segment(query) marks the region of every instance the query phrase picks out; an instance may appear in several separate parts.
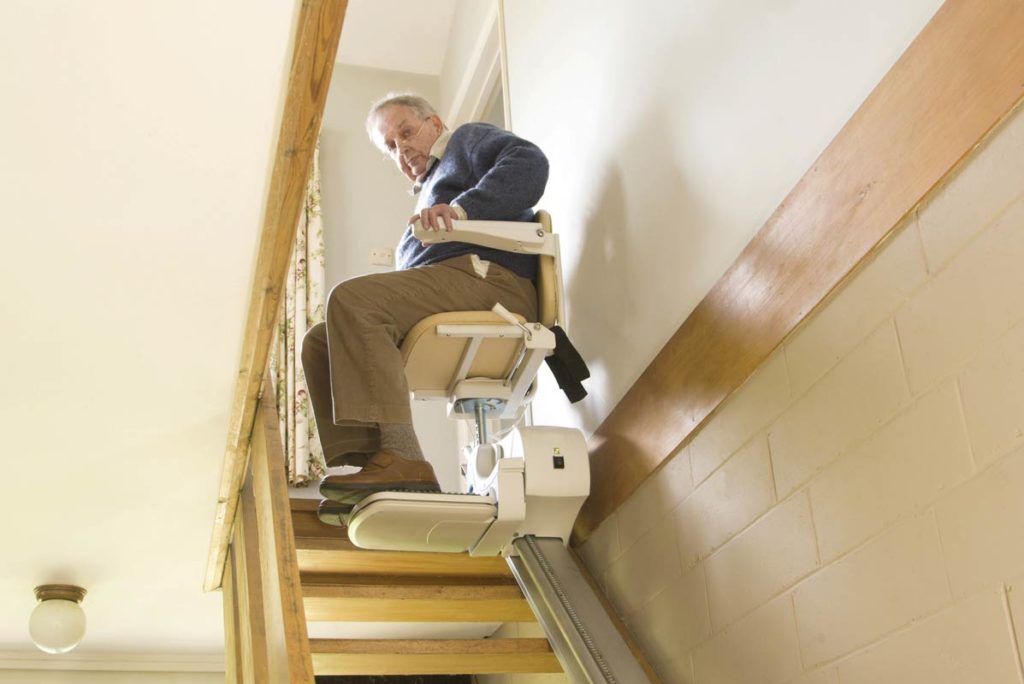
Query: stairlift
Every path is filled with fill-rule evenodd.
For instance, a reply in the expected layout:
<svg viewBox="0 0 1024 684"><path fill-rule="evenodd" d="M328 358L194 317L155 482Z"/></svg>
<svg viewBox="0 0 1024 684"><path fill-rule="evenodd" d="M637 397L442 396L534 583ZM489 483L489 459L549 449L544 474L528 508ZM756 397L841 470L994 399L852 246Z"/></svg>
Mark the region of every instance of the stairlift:
<svg viewBox="0 0 1024 684"><path fill-rule="evenodd" d="M534 223L471 221L455 221L453 231L427 231L417 226L416 237L426 243L460 241L539 257L538 289L539 321L529 322L498 304L492 311L440 313L426 318L412 329L401 346L410 388L415 400L447 400L449 418L475 422L475 438L462 454L461 462L467 493L378 492L366 497L353 509L348 528L349 539L361 548L384 550L466 552L472 555L514 555L512 541L526 535L559 539L567 545L575 519L589 491L589 462L585 439L579 430L555 427L517 427L525 413L540 366L557 345L551 327L564 320L558 237L552 232L550 216L542 210ZM491 432L491 423L510 427Z"/></svg>
<svg viewBox="0 0 1024 684"><path fill-rule="evenodd" d="M529 322L498 305L491 311L442 313L427 317L408 333L401 348L410 389L415 399L446 400L449 418L475 422L475 439L464 449L461 465L468 491L461 493L376 492L354 506L348 525L349 541L366 549L503 555L570 681L591 684L637 683L650 679L567 546L573 525L590 488L589 453L580 430L555 427L520 426L542 361L556 351L560 323L565 317L557 236L552 232L549 214L538 212L537 223L455 221L453 232L415 231L422 242L457 241L538 256L538 322ZM584 394L572 371L558 370L559 384L576 400Z"/></svg>

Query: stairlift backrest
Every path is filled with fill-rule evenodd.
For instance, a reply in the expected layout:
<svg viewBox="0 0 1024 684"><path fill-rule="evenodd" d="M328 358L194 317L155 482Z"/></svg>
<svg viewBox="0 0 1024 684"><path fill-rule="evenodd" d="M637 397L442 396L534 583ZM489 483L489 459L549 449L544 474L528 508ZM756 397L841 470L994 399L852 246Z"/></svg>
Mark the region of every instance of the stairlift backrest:
<svg viewBox="0 0 1024 684"><path fill-rule="evenodd" d="M564 318L560 255L557 248L557 241L553 240L555 249L553 255L543 255L539 257L537 283L539 322L549 328L557 324L565 325L562 320ZM537 212L537 219L545 233L554 238L550 214L544 210Z"/></svg>

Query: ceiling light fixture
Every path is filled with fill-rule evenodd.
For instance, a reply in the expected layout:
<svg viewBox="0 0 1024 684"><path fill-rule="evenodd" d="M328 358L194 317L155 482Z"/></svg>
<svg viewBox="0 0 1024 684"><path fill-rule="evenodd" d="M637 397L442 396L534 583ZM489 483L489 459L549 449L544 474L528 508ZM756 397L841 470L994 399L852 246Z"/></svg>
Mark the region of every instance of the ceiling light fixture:
<svg viewBox="0 0 1024 684"><path fill-rule="evenodd" d="M31 639L40 650L54 654L65 653L72 650L81 642L86 630L86 616L80 604L86 595L86 589L72 585L49 584L37 586L34 590L38 603L30 616L29 631Z"/></svg>

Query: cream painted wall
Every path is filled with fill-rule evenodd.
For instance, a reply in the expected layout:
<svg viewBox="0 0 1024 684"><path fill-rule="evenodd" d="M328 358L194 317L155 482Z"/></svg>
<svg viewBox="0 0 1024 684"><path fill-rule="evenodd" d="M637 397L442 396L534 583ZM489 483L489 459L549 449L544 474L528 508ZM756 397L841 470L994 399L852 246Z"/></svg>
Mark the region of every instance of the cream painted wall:
<svg viewBox="0 0 1024 684"><path fill-rule="evenodd" d="M322 207L325 230L327 280L332 284L353 276L390 270L369 265L368 257L371 247L395 247L415 204L415 198L409 194L410 184L391 162L368 139L364 126L367 111L373 102L392 91L414 91L433 101L438 98L438 79L434 77L362 67L337 64L328 96L321 133L321 183Z"/></svg>
<svg viewBox="0 0 1024 684"><path fill-rule="evenodd" d="M366 114L371 103L391 91L413 91L436 103L438 99L438 77L337 64L325 111L321 137L321 192L325 237L328 290L343 279L392 269L368 264L370 248L395 248L415 205L415 198L409 195L410 184L391 162L369 142L364 126ZM424 452L433 464L443 487L449 491L458 491L458 458L454 424L444 416L444 402L414 402L414 424Z"/></svg>
<svg viewBox="0 0 1024 684"><path fill-rule="evenodd" d="M542 146L551 160L552 173L543 205L553 213L555 230L562 235L571 333L592 368L588 399L572 410L559 394L547 390L534 406L538 421L579 425L592 432L800 178L940 5L939 0L841 2L837 0L795 0L760 3L660 0L643 3L519 0L506 3L512 130Z"/></svg>
<svg viewBox="0 0 1024 684"><path fill-rule="evenodd" d="M6 360L0 398L4 472L0 482L0 651L31 649L26 624L36 601L31 588L42 583L74 583L87 589L88 634L75 654L152 653L166 656L218 652L223 646L221 594L202 592L257 247L290 64L292 30L300 3L186 0L26 1L0 2L0 151L0 255L0 314L4 328L0 356Z"/></svg>
<svg viewBox="0 0 1024 684"><path fill-rule="evenodd" d="M489 22L497 17L497 0L457 0L449 33L443 66L439 76L440 94L437 106L444 116L448 113L466 75L466 65L473 60Z"/></svg>
<svg viewBox="0 0 1024 684"><path fill-rule="evenodd" d="M1024 608L1024 298L1024 111L1019 111L922 206L820 311L815 312L723 407L688 446L604 522L582 549L587 563L667 682L714 684L751 682L809 684L1019 684Z"/></svg>
<svg viewBox="0 0 1024 684"><path fill-rule="evenodd" d="M348 0L345 12L345 19L336 62L350 65L375 68L408 73L435 75L440 72L446 51L445 38L456 7L456 0L432 0L428 3L412 2L408 0Z"/></svg>

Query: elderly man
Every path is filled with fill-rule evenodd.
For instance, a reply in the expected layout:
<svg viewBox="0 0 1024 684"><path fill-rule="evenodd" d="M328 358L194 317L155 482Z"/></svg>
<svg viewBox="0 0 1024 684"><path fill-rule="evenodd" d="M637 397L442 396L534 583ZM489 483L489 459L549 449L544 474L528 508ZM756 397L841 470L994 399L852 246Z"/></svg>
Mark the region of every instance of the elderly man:
<svg viewBox="0 0 1024 684"><path fill-rule="evenodd" d="M321 505L320 519L339 525L355 503L372 492L389 489L440 490L433 469L424 458L412 425L410 401L399 345L413 325L428 315L446 311L490 309L496 302L532 321L536 316L536 258L455 242L424 245L414 237L411 224L418 219L430 230L450 230L452 219L531 221L548 177L548 162L538 146L488 124L470 123L449 132L432 106L420 96L405 94L389 96L372 105L365 125L372 142L389 155L418 195L416 211L396 250L397 271L354 278L338 285L328 297L326 321L311 328L303 341L302 358L327 465L362 465L358 473L324 478L319 489L328 500Z"/></svg>

